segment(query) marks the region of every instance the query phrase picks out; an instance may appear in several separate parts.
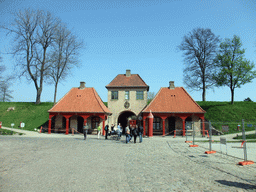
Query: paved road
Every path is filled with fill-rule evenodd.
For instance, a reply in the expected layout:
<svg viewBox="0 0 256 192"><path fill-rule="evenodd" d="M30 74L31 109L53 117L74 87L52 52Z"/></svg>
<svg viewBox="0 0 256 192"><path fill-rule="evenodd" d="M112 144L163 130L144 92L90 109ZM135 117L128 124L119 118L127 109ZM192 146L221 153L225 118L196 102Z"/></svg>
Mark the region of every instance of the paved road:
<svg viewBox="0 0 256 192"><path fill-rule="evenodd" d="M69 136L56 134L57 136L44 137L10 136L0 136L0 191L113 191L256 191L256 165L242 166L237 165L238 159L231 156L227 156L219 153L208 155L204 154L205 148L201 147L193 148L189 147L185 142L184 138L160 137L148 138L144 139L143 143L125 143L125 138L122 137L121 141L99 139L95 136L90 134L86 142L83 139L82 135Z"/></svg>

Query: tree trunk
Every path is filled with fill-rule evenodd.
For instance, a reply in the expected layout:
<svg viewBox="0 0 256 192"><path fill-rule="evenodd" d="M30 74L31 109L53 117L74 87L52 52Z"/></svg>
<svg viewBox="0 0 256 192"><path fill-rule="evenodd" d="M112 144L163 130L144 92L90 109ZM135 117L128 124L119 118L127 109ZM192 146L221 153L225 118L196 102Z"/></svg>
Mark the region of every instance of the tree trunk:
<svg viewBox="0 0 256 192"><path fill-rule="evenodd" d="M39 88L37 90L36 103L34 104L40 104L40 99L42 90L43 89Z"/></svg>
<svg viewBox="0 0 256 192"><path fill-rule="evenodd" d="M231 89L231 103L233 106L234 102L234 89Z"/></svg>
<svg viewBox="0 0 256 192"><path fill-rule="evenodd" d="M56 82L55 85L54 98L54 106L56 102L57 89L58 83L59 82Z"/></svg>
<svg viewBox="0 0 256 192"><path fill-rule="evenodd" d="M207 100L205 98L206 91L204 78L203 80L203 90L202 97L202 101L203 101Z"/></svg>

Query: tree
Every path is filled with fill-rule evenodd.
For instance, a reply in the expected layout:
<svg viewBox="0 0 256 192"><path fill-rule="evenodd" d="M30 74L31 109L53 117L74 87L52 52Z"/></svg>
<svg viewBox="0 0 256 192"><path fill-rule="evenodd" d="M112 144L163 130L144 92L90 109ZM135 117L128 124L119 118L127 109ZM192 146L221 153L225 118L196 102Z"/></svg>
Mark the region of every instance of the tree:
<svg viewBox="0 0 256 192"><path fill-rule="evenodd" d="M73 35L70 30L69 31L65 25L59 25L56 31L55 37L54 40L54 47L51 56L51 65L49 68L49 72L48 74L50 78L50 84L53 80L55 86L54 97L54 103L56 103L57 89L58 83L66 78L72 68L73 67L78 65L78 60L79 50L83 47L83 43L82 41L78 41L76 36Z"/></svg>
<svg viewBox="0 0 256 192"><path fill-rule="evenodd" d="M14 78L10 76L7 76L5 79L2 75L3 73L6 69L4 65L0 65L0 101L4 102L7 101L12 101L10 100L14 97L12 97L11 94L13 91L9 89L11 85L11 82ZM2 62L2 58L0 56L0 62Z"/></svg>
<svg viewBox="0 0 256 192"><path fill-rule="evenodd" d="M213 88L214 84L213 75L215 71L215 64L213 61L216 55L218 45L219 41L219 37L215 36L210 29L197 28L192 30L189 34L184 36L182 41L178 48L182 51L184 51L183 55L184 59L184 62L186 66L183 72L184 76L184 83L188 89L199 91L202 90L202 100L205 101L206 99L206 90L212 88Z"/></svg>
<svg viewBox="0 0 256 192"><path fill-rule="evenodd" d="M55 35L56 29L60 22L57 18L53 17L49 12L46 13L42 11L38 10L36 11L28 9L23 10L25 11L20 11L15 14L15 19L11 27L2 26L3 29L7 30L7 34L14 34L14 43L13 50L12 54L18 59L17 65L21 70L20 76L25 76L34 83L37 92L36 97L36 104L40 103L41 94L43 89L43 83L45 80L46 72L50 65L48 56L53 43L53 40Z"/></svg>
<svg viewBox="0 0 256 192"><path fill-rule="evenodd" d="M148 103L150 103L154 98L156 94L154 93L156 92L148 92L147 97L148 97L147 100L148 98Z"/></svg>
<svg viewBox="0 0 256 192"><path fill-rule="evenodd" d="M244 58L245 49L241 49L242 45L240 38L238 36L234 35L233 39L225 39L220 45L220 49L215 60L216 63L219 69L218 73L213 77L216 81L217 86L227 86L230 88L231 94L231 104L234 104L234 94L235 88L239 88L243 85L252 81L256 76L256 71L252 71L255 65L251 62L248 60Z"/></svg>
<svg viewBox="0 0 256 192"><path fill-rule="evenodd" d="M12 77L7 77L7 78L1 81L0 84L0 100L3 102L10 102L13 97L11 95L13 91L11 90L10 89Z"/></svg>

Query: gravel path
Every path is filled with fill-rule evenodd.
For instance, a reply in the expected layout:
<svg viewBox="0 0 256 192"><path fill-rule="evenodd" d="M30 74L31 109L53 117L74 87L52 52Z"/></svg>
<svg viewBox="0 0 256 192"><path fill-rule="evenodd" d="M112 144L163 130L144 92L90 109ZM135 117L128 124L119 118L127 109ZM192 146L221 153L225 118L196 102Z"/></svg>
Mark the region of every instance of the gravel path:
<svg viewBox="0 0 256 192"><path fill-rule="evenodd" d="M81 135L57 138L14 136L0 136L0 191L98 191L256 191L256 165L242 166L237 165L239 159L218 153L209 155L204 154L205 148L200 147L196 148L191 148L184 142L184 138L180 139L174 139L170 137L157 137L144 139L142 143L132 143L126 144L124 136L120 141L110 140L106 140L102 137L98 141L97 136L89 135L86 143Z"/></svg>

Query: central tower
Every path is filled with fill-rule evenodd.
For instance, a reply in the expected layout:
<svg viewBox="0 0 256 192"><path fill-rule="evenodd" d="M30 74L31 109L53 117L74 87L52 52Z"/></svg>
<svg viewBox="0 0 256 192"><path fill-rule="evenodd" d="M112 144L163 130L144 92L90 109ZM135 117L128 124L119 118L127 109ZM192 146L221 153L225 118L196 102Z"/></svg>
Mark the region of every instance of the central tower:
<svg viewBox="0 0 256 192"><path fill-rule="evenodd" d="M117 75L106 87L108 91L108 107L112 114L109 118L109 123L117 125L120 122L123 128L127 125L127 121L128 117L134 116L138 116L142 110L147 104L147 92L149 91L149 87L142 79L138 74L131 74L131 70L126 70L126 73Z"/></svg>

